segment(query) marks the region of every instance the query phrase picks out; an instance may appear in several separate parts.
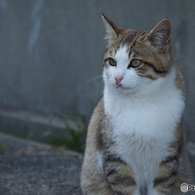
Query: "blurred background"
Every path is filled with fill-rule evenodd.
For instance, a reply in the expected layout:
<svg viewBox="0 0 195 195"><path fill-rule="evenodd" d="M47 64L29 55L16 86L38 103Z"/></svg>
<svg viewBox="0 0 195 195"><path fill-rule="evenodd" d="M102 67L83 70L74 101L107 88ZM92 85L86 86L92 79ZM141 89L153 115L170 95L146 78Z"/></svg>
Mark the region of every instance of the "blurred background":
<svg viewBox="0 0 195 195"><path fill-rule="evenodd" d="M102 12L103 13L121 27L136 29L151 29L162 19L166 17L170 18L172 25L172 40L174 44L176 61L184 77L186 85L186 108L184 118L188 140L195 141L195 43L195 0L123 0L105 0L103 1L97 0L0 0L0 131L8 132L36 139L39 134L50 133L51 123L47 121L53 113L58 113L60 116L72 112L77 112L89 119L92 111L100 97L101 99L103 89L101 76L102 72L102 61L104 53L106 50L106 43L104 39L105 29L101 16ZM52 127L62 127L62 124L56 120Z"/></svg>

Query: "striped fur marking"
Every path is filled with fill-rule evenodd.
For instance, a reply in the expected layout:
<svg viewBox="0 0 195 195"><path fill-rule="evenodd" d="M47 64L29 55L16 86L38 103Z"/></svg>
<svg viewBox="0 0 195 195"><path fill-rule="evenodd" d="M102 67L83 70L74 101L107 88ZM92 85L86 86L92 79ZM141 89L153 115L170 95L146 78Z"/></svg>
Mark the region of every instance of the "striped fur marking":
<svg viewBox="0 0 195 195"><path fill-rule="evenodd" d="M164 177L157 177L154 181L154 187L156 187L156 186L166 182L168 182L169 179L173 178L177 175L177 171L175 170L173 170L168 176Z"/></svg>

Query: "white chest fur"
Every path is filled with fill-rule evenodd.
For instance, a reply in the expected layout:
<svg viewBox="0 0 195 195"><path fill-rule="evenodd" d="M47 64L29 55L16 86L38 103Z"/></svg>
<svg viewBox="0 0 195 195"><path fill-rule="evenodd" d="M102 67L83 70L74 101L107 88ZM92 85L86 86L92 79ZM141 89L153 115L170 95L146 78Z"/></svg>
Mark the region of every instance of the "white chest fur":
<svg viewBox="0 0 195 195"><path fill-rule="evenodd" d="M184 102L180 91L174 86L162 89L161 89L152 95L129 95L112 93L108 86L105 86L104 95L105 112L109 116L111 124L113 128L113 138L116 144L116 151L121 157L133 170L136 181L140 186L146 185L154 179L158 167L160 163L165 157L169 155L168 148L169 144L174 140L174 135L176 127L181 118L184 106Z"/></svg>

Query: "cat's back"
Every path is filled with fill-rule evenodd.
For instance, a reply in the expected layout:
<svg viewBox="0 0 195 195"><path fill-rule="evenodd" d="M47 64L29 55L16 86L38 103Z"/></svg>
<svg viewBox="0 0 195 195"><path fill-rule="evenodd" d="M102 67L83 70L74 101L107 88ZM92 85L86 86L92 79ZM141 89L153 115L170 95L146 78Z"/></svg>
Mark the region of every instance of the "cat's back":
<svg viewBox="0 0 195 195"><path fill-rule="evenodd" d="M81 178L81 185L83 194L88 195L88 194L93 195L103 195L101 194L113 195L113 192L107 180L103 175L104 175L103 164L103 156L101 152L101 150L103 146L102 133L102 129L103 125L106 120L105 118L106 118L104 110L104 104L103 97L98 103L93 112L88 128L85 153L82 167ZM94 182L98 184L95 188L98 188L94 190Z"/></svg>
<svg viewBox="0 0 195 195"><path fill-rule="evenodd" d="M98 103L94 110L92 115L91 118L88 128L87 141L86 145L88 146L88 145L90 146L85 149L88 151L95 151L96 149L96 148L100 147L100 140L98 138L99 134L101 133L102 123L105 117L104 106L104 104L103 97Z"/></svg>

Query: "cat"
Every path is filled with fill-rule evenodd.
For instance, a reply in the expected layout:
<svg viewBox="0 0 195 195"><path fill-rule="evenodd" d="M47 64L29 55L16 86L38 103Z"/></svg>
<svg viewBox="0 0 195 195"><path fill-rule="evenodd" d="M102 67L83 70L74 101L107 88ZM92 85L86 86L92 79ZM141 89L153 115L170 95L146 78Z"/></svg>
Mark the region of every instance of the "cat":
<svg viewBox="0 0 195 195"><path fill-rule="evenodd" d="M191 175L190 163L186 149L185 132L183 128L182 116L185 104L185 98L184 85L182 76L174 62L174 57L173 46L171 42L171 25L170 20L166 18L160 21L151 31L145 30L133 30L121 28L105 16L102 15L106 28L107 33L106 38L108 42L108 49L104 57L103 77L104 83L104 94L94 111L89 124L86 146L81 174L81 187L84 195L176 195L183 194L179 188L182 183L190 183Z"/></svg>

